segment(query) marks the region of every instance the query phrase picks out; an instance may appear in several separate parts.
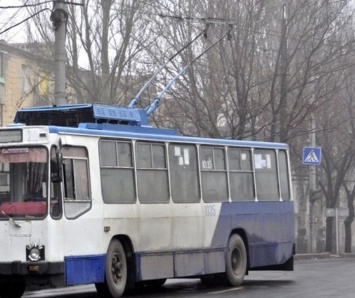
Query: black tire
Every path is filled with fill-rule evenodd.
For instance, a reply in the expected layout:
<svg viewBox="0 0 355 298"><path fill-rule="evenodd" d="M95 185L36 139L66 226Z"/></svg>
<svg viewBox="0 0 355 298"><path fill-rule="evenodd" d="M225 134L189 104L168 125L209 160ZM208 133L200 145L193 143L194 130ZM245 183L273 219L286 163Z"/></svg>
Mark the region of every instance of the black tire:
<svg viewBox="0 0 355 298"><path fill-rule="evenodd" d="M247 254L245 245L243 239L237 234L233 234L230 238L228 242L226 254L225 259L226 270L225 274L226 280L227 285L232 286L239 286L242 284L247 268Z"/></svg>
<svg viewBox="0 0 355 298"><path fill-rule="evenodd" d="M24 281L11 281L4 283L0 283L0 297L3 298L18 298L22 297L26 289L26 285Z"/></svg>
<svg viewBox="0 0 355 298"><path fill-rule="evenodd" d="M113 239L110 243L107 252L106 256L105 281L104 283L95 284L97 291L101 297L110 298L117 298L122 296L125 290L127 282L127 271L128 273L127 264L127 260L125 252L123 247L121 243L118 239Z"/></svg>

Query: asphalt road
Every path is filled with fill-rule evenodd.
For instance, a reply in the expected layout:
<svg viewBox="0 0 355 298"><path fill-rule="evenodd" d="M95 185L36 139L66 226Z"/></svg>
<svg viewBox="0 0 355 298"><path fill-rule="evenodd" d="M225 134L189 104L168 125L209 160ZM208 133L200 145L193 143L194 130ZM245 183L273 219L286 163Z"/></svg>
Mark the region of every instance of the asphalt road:
<svg viewBox="0 0 355 298"><path fill-rule="evenodd" d="M289 272L276 271L268 272L250 272L242 286L238 288L216 287L209 288L202 285L198 279L188 279L168 280L164 286L155 290L138 292L128 294L127 297L135 298L170 297L222 297L253 298L257 297L270 298L280 297L285 298L323 298L328 297L351 298L355 297L355 258L333 257L320 259L300 260L295 261L295 271ZM95 291L94 286L89 286L71 287L60 289L27 292L24 297L29 298L64 298L99 298Z"/></svg>

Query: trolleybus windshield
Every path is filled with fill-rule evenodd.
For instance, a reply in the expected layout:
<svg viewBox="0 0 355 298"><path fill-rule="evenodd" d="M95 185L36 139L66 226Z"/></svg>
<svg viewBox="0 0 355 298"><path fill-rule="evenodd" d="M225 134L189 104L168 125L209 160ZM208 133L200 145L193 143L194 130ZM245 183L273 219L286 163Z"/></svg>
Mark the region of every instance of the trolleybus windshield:
<svg viewBox="0 0 355 298"><path fill-rule="evenodd" d="M13 147L11 148L2 148L0 151L0 219L30 218L41 218L45 216L47 211L47 192L48 170L48 156L47 149L43 147Z"/></svg>

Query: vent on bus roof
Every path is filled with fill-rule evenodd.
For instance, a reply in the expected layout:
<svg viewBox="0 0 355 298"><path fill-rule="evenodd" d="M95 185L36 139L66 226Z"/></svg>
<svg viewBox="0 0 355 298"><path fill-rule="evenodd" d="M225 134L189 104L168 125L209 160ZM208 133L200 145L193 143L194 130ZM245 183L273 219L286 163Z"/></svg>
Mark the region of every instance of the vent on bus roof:
<svg viewBox="0 0 355 298"><path fill-rule="evenodd" d="M145 110L136 109L94 104L79 104L77 105L65 105L59 106L37 107L25 108L18 110L14 122L17 123L22 123L28 125L47 125L73 127L77 127L82 123L112 124L116 124L138 126L147 125L147 116Z"/></svg>

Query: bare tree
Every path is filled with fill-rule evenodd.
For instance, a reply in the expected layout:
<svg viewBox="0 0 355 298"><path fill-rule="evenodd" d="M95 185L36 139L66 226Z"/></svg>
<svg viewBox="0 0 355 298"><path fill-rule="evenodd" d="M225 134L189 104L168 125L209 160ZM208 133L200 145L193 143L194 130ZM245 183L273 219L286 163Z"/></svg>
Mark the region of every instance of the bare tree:
<svg viewBox="0 0 355 298"><path fill-rule="evenodd" d="M295 175L300 176L307 175L307 168L301 165L301 157L302 147L308 144L309 127L308 123L312 113L320 124L319 140L326 150L321 181L327 206L333 206L341 188L345 176L351 165L351 147L345 146L342 159L335 162L327 162L331 156L331 150L334 143L326 143L326 137L339 127L339 123L322 116L330 107L338 107L338 98L343 91L345 79L353 61L354 52L352 46L354 38L348 34L351 23L352 9L349 1L253 1L225 1L216 5L210 2L195 0L193 6L178 4L166 0L167 6L155 8L163 12L164 18L160 33L160 42L165 39L166 44L176 48L192 36L191 32L202 30L205 23L210 25L206 39L201 41L196 47L181 54L179 61L168 70L175 73L185 64L193 59L198 51L223 33L228 27L232 27L230 38L225 40L194 64L167 97L164 105L165 121L180 129L184 134L205 135L214 137L249 138L286 142L290 144ZM157 61L164 57L159 48L155 47L153 53ZM327 240L332 237L331 230L327 228ZM338 180L332 180L335 172Z"/></svg>
<svg viewBox="0 0 355 298"><path fill-rule="evenodd" d="M348 142L349 134L339 132L345 129L339 117L345 117L340 107L347 109L344 103L344 84L351 71L354 59L352 28L352 8L350 0L335 1L331 0L228 0L217 3L205 0L172 1L137 0L123 1L101 1L83 0L83 7L68 6L69 15L68 36L69 79L80 102L88 101L125 105L157 69L167 61L167 65L156 77L138 101L138 106L145 107L153 101L157 93L188 64L194 61L179 78L166 94L160 109L151 115L153 124L178 128L184 135L192 135L241 139L249 138L261 140L289 142L295 175L307 175L307 169L301 165L301 149L308 141L309 128L308 122L312 114L317 122L319 143L324 146L324 160L321 173L320 182L327 207L335 206L345 178L353 168L352 145ZM32 40L51 42L49 16L39 15L34 20L37 30ZM327 251L332 235L332 222L327 223ZM183 50L184 46L201 32L205 33L192 44ZM342 144L341 154L334 156L333 147ZM172 61L168 58L180 51ZM346 119L353 118L347 114Z"/></svg>
<svg viewBox="0 0 355 298"><path fill-rule="evenodd" d="M98 102L115 104L127 102L127 98L132 96L132 89L138 80L140 71L139 62L141 58L141 53L151 37L149 33L150 27L147 21L148 17L142 18L140 12L143 7L149 7L149 0L113 1L115 0L103 1L82 0L82 6L67 5L69 20L67 28L68 80L75 91L74 100L78 102ZM29 25L30 40L46 43L50 49L53 43L53 35L50 21L48 15L38 14ZM33 12L39 7L32 7L28 8Z"/></svg>
<svg viewBox="0 0 355 298"><path fill-rule="evenodd" d="M336 106L327 107L326 111L322 114L322 119L318 118L318 124L322 131L318 133L318 140L320 145L322 146L323 154L322 168L324 172L319 181L320 186L324 195L326 202L326 208L333 209L338 207L339 200L341 189L344 185L345 179L351 170L354 164L354 142L347 128L349 121L352 122L353 120L349 118L345 118L348 109L338 101ZM333 247L333 237L334 217L327 217L326 222L326 245L325 250L332 253ZM349 203L351 200L351 193L349 192ZM347 187L345 188L349 191Z"/></svg>
<svg viewBox="0 0 355 298"><path fill-rule="evenodd" d="M181 53L180 59L168 69L167 73L175 73L195 57L200 50L205 48L231 27L231 34L190 68L167 96L166 106L171 124L180 127L185 134L191 134L240 138L251 137L261 139L287 141L305 133L302 124L307 118L310 112L314 112L318 106L331 98L329 92L336 94L342 83L332 84L333 90L328 89L329 81L333 81L336 74L349 67L349 60L345 59L348 49L346 45L353 41L344 39L341 32L348 23L347 7L348 1L288 1L285 7L283 1L225 1L217 5L208 1L196 0L183 4L165 0L166 6L155 7L165 18L157 23L159 30L159 42L152 51L153 61L163 61L167 47L178 48L206 25L209 25L207 38L188 51ZM167 46L161 47L162 42Z"/></svg>

